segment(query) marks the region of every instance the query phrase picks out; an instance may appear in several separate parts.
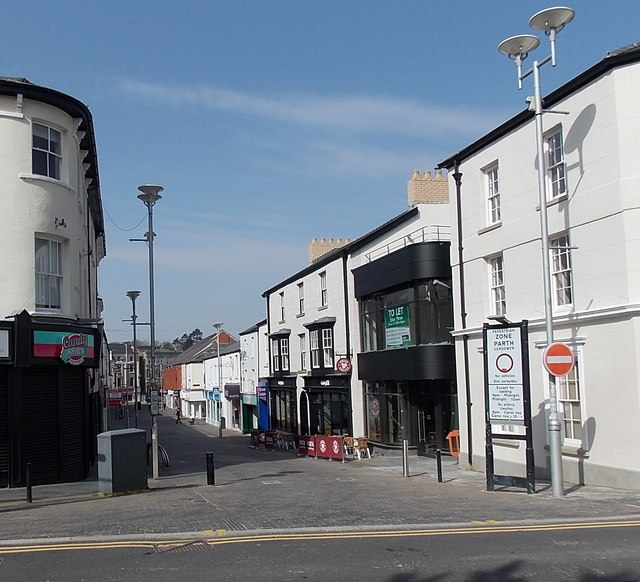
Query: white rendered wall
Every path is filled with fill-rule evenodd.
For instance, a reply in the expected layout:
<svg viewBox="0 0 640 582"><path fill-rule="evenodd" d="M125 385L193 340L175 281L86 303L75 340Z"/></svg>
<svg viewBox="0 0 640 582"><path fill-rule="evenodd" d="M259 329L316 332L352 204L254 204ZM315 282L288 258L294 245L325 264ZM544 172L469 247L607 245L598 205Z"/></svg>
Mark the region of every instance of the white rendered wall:
<svg viewBox="0 0 640 582"><path fill-rule="evenodd" d="M573 305L554 308L554 340L572 343L580 353L581 396L584 436L579 447L564 446L563 462L566 481L625 487L640 487L640 458L632 453L640 444L640 408L638 359L640 302L640 218L638 209L640 142L640 120L637 104L640 93L640 65L634 64L613 71L553 108L570 114L544 114L545 132L561 124L565 143L568 196L548 206L549 237L568 232L572 247ZM462 163L462 218L467 329L460 329L459 291L456 295L457 359L462 458L466 459L467 445L462 342L463 333L469 336L469 381L472 392L474 468L484 470L484 385L481 328L491 313L487 256L503 253L508 318L512 321L528 320L536 464L542 477L546 475L546 375L540 359L545 342L543 288L534 127L532 121ZM483 167L499 161L502 225L487 230ZM495 447L497 463L517 473L524 471L524 449L505 442ZM452 257L455 288L459 289L458 249L452 245ZM457 240L455 219L452 240Z"/></svg>
<svg viewBox="0 0 640 582"><path fill-rule="evenodd" d="M71 317L86 317L90 315L90 304L95 304L96 264L102 256L89 256L87 238L95 240L91 221L87 221L86 192L80 158L85 156L78 149L77 121L59 109L34 101L24 99L22 112L17 111L16 98L0 95L0 183L4 186L0 199L0 213L5 221L0 233L0 244L4 250L0 263L3 272L11 275L0 279L0 318L22 310L35 312L35 238L40 235L63 243L61 309L46 312ZM31 150L33 121L53 127L62 132L62 164L60 181L32 174ZM87 286L90 278L93 292L90 298ZM56 217L66 225L56 227Z"/></svg>

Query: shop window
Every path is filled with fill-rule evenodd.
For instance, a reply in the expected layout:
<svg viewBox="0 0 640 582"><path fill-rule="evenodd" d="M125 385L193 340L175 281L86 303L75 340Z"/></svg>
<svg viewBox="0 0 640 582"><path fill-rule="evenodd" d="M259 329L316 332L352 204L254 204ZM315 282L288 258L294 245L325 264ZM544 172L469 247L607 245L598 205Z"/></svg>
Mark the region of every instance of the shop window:
<svg viewBox="0 0 640 582"><path fill-rule="evenodd" d="M297 433L297 425L296 421L297 415L296 394L294 390L276 390L272 388L270 391L271 405L271 425L273 430L281 430L294 433Z"/></svg>
<svg viewBox="0 0 640 582"><path fill-rule="evenodd" d="M410 346L453 342L450 333L453 326L452 298L450 280L431 279L427 281L420 282L399 290L364 298L360 302L360 316L363 351L367 352L382 349L406 348Z"/></svg>

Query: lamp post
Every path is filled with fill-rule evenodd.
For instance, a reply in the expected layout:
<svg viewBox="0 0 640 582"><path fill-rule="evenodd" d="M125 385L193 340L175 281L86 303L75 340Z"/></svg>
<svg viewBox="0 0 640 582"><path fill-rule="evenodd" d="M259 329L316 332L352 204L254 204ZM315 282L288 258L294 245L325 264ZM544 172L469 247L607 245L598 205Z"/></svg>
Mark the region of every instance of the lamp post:
<svg viewBox="0 0 640 582"><path fill-rule="evenodd" d="M221 395L222 393L222 373L220 357L220 331L223 324L222 322L217 322L212 324L216 330L217 334L216 345L217 343L217 354L218 376L218 389ZM220 418L220 427L219 436L222 436L222 424L223 420L221 415Z"/></svg>
<svg viewBox="0 0 640 582"><path fill-rule="evenodd" d="M157 423L156 416L159 412L158 407L159 400L157 391L156 374L155 349L154 273L153 248L155 234L153 230L153 205L162 198L160 194L165 188L155 185L142 185L137 188L142 193L137 196L145 205L148 211L148 229L145 240L148 244L149 260L149 313L150 335L150 365L151 371L149 385L149 390L151 398L152 435L153 478L159 478Z"/></svg>
<svg viewBox="0 0 640 582"><path fill-rule="evenodd" d="M134 406L135 428L138 428L138 384L137 361L138 363L137 354L137 340L136 325L137 319L135 303L141 292L136 290L128 291L126 294L130 299L132 303L132 315L131 319L133 330L133 337L134 379Z"/></svg>
<svg viewBox="0 0 640 582"><path fill-rule="evenodd" d="M535 131L538 162L537 167L544 292L544 302L546 341L547 347L553 343L553 321L547 211L546 177L543 126L542 117L543 113L540 78L540 68L550 61L552 66L556 66L556 50L555 43L557 33L574 18L575 12L569 7L555 7L538 12L531 17L529 24L531 28L544 31L550 40L551 54L539 61L534 61L530 70L522 73L522 64L528 53L538 47L540 42L536 36L524 35L511 37L500 43L498 50L516 62L518 78L518 88L522 89L524 79L533 73L534 87L534 103L535 119ZM549 396L549 411L548 426L550 453L550 462L552 493L555 498L564 496L563 483L561 425L558 414L557 394L555 376L548 374Z"/></svg>

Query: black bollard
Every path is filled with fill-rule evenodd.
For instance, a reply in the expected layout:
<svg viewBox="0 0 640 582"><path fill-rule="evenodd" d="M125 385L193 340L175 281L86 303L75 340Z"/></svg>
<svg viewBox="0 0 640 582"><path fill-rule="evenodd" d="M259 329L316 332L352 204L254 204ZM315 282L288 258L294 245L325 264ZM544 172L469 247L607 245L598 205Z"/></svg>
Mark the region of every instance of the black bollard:
<svg viewBox="0 0 640 582"><path fill-rule="evenodd" d="M214 453L209 451L206 455L206 463L207 481L207 485L215 485L214 462Z"/></svg>
<svg viewBox="0 0 640 582"><path fill-rule="evenodd" d="M26 486L27 500L26 498L27 503L32 503L32 495L31 472L31 464L29 461L26 465Z"/></svg>
<svg viewBox="0 0 640 582"><path fill-rule="evenodd" d="M435 450L437 451L436 452L437 470L438 482L441 483L443 482L442 473L442 464L441 451L439 448Z"/></svg>

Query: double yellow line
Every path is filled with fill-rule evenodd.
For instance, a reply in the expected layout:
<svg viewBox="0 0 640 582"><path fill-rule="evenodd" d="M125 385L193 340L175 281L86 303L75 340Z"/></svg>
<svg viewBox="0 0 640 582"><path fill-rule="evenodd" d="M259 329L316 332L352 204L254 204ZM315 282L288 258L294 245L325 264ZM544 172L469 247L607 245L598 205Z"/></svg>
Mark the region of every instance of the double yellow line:
<svg viewBox="0 0 640 582"><path fill-rule="evenodd" d="M167 540L145 540L126 539L115 541L83 541L59 543L46 543L27 545L11 545L0 543L0 555L21 553L78 550L114 549L119 548L145 548L163 552L190 546L200 545L213 546L227 544L305 540L325 540L359 538L427 537L432 536L489 534L499 533L597 529L631 527L640 527L640 520L535 524L503 525L496 520L474 521L472 526L426 529L384 530L376 531L351 531L282 533L228 536L226 530L205 530L202 537Z"/></svg>

